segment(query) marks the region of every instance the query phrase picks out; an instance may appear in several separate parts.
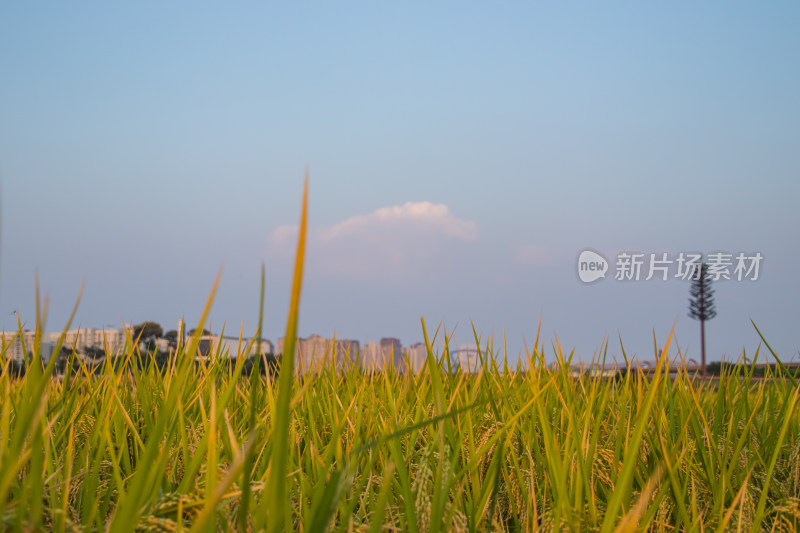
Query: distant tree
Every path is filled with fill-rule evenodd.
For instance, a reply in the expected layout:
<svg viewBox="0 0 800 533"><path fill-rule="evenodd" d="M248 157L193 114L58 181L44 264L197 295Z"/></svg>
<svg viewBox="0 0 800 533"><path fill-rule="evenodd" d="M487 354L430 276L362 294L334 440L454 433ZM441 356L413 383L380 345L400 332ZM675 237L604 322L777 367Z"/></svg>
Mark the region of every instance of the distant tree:
<svg viewBox="0 0 800 533"><path fill-rule="evenodd" d="M689 310L688 315L692 318L700 321L701 327L701 364L703 376L706 376L705 334L704 327L705 321L713 319L716 315L713 297L712 281L706 264L702 262L699 268L699 273L695 272L690 289Z"/></svg>
<svg viewBox="0 0 800 533"><path fill-rule="evenodd" d="M139 337L140 333L142 338L159 338L163 336L163 329L157 322L147 321L140 324L133 326L133 334L134 338Z"/></svg>
<svg viewBox="0 0 800 533"><path fill-rule="evenodd" d="M260 375L268 375L273 378L277 377L280 369L280 356L270 353L266 353L261 356L255 355L248 357L243 366L242 374L249 375L254 371L256 366L258 366L258 371ZM234 363L232 360L231 362L232 366Z"/></svg>
<svg viewBox="0 0 800 533"><path fill-rule="evenodd" d="M84 349L84 355L90 358L95 360L104 358L107 355L104 348L88 347Z"/></svg>
<svg viewBox="0 0 800 533"><path fill-rule="evenodd" d="M147 321L140 324L133 326L132 333L134 340L138 338L140 342L145 342L149 351L155 349L156 344L155 340L163 336L163 329L157 322Z"/></svg>
<svg viewBox="0 0 800 533"><path fill-rule="evenodd" d="M177 341L178 332L175 330L169 330L164 334L164 338L169 340L173 342Z"/></svg>
<svg viewBox="0 0 800 533"><path fill-rule="evenodd" d="M201 335L206 336L211 335L211 333L209 330L205 329L203 329ZM188 331L188 335L190 336L194 335L197 330L195 329L197 328L194 328Z"/></svg>
<svg viewBox="0 0 800 533"><path fill-rule="evenodd" d="M279 372L280 364L280 355L276 355L272 353L268 353L264 355L264 360L266 364L266 369L262 369L262 373L268 372L272 377L277 377Z"/></svg>
<svg viewBox="0 0 800 533"><path fill-rule="evenodd" d="M17 361L16 359L12 359L7 361L8 369L8 375L14 378L21 378L25 376L26 372L26 366L25 362L21 361Z"/></svg>

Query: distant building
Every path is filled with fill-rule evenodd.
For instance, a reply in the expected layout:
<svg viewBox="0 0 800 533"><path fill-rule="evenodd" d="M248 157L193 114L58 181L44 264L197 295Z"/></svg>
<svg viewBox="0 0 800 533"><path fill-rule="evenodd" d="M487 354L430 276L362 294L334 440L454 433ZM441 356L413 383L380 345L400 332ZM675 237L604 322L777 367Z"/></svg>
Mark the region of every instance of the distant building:
<svg viewBox="0 0 800 533"><path fill-rule="evenodd" d="M359 355L359 342L354 340L340 339L333 340L313 334L307 338L298 338L295 347L294 361L296 374L304 374L317 370L321 365L333 363L338 370L346 365L357 364ZM279 338L276 347L276 353L286 356L285 351L285 338Z"/></svg>
<svg viewBox="0 0 800 533"><path fill-rule="evenodd" d="M78 328L66 332L63 346L69 349L73 349L79 352L84 352L87 348L96 349L106 349L107 353L112 354L118 354L124 347L127 336L125 330L111 329Z"/></svg>
<svg viewBox="0 0 800 533"><path fill-rule="evenodd" d="M387 361L391 361L392 365L398 372L406 372L406 363L401 344L399 339L395 338L382 338L380 342L381 349L386 358Z"/></svg>
<svg viewBox="0 0 800 533"><path fill-rule="evenodd" d="M415 373L419 373L422 369L427 359L427 346L423 343L413 343L406 351L408 358L408 363L410 366L409 370Z"/></svg>
<svg viewBox="0 0 800 533"><path fill-rule="evenodd" d="M273 343L267 339L262 338L261 343L261 349L259 355L274 354L275 352L275 347ZM257 339L252 339L252 348L250 352L252 354L256 354L257 350Z"/></svg>
<svg viewBox="0 0 800 533"><path fill-rule="evenodd" d="M169 339L163 338L157 338L156 341L156 348L158 352L164 352L169 353L172 347L172 343Z"/></svg>
<svg viewBox="0 0 800 533"><path fill-rule="evenodd" d="M477 372L481 370L481 364L480 359L478 356L478 349L477 345L468 343L462 343L454 355L457 357L453 357L454 363L456 362L461 370L465 372Z"/></svg>
<svg viewBox="0 0 800 533"><path fill-rule="evenodd" d="M315 366L319 366L329 355L331 349L329 340L318 335L313 334L307 338L298 338L295 344L294 362L295 366L295 372L299 374L303 374L312 370ZM285 352L285 338L279 338L277 345L277 351L285 357L289 356Z"/></svg>
<svg viewBox="0 0 800 533"><path fill-rule="evenodd" d="M205 357L218 354L222 357L232 359L244 354L247 349L246 357L250 357L256 354L257 339L253 338L242 338L240 342L239 336L222 336L211 334L199 336L198 350L200 355ZM187 330L184 319L179 319L177 325L177 339L180 346L186 347L191 341L192 336L188 333L195 330ZM261 355L270 354L274 353L275 347L273 343L266 338L262 338L261 343Z"/></svg>
<svg viewBox="0 0 800 533"><path fill-rule="evenodd" d="M360 354L360 363L363 370L369 372L378 372L386 370L391 367L401 372L406 372L406 361L402 346L398 338L383 338L378 342L372 342L366 343Z"/></svg>
<svg viewBox="0 0 800 533"><path fill-rule="evenodd" d="M380 349L380 344L376 342L366 342L361 348L359 355L359 364L362 369L367 372L378 372L382 370L384 366L384 358Z"/></svg>
<svg viewBox="0 0 800 533"><path fill-rule="evenodd" d="M17 363L20 363L26 360L26 354L32 354L35 346L35 332L31 331L23 331L21 339L18 332L3 332L0 335L0 349L6 358ZM50 341L50 336L44 333L40 342L40 351L43 362L48 362L52 356L54 349L54 343Z"/></svg>
<svg viewBox="0 0 800 533"><path fill-rule="evenodd" d="M17 362L22 362L25 358L25 351L31 351L34 343L34 332L24 332L21 339L18 332L2 332L2 351L7 359ZM22 348L24 343L25 349Z"/></svg>
<svg viewBox="0 0 800 533"><path fill-rule="evenodd" d="M240 342L240 337L211 335L204 335L199 338L198 350L201 356L214 356L218 355L223 358L237 358L240 354L244 355L246 350L247 357L255 355L256 349L256 339L242 338ZM261 355L271 353L273 353L273 345L268 339L262 339L261 344Z"/></svg>
<svg viewBox="0 0 800 533"><path fill-rule="evenodd" d="M450 362L450 366L454 371L457 370L465 372L478 372L481 368L481 362L478 356L479 351L477 345L468 343L463 343L457 346L451 346L449 350ZM410 371L417 373L421 371L427 360L428 352L425 343L414 343L405 350ZM434 353L434 359L438 361L442 359L443 355ZM447 362L442 360L442 364L447 368Z"/></svg>
<svg viewBox="0 0 800 533"><path fill-rule="evenodd" d="M336 339L335 359L337 368L342 368L346 366L359 365L360 344L358 340L340 339Z"/></svg>

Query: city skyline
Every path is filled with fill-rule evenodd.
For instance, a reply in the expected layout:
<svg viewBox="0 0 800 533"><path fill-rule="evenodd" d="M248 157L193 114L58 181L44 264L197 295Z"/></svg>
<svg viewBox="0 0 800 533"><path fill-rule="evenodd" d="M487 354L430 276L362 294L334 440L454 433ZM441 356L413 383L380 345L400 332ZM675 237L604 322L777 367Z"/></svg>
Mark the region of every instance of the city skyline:
<svg viewBox="0 0 800 533"><path fill-rule="evenodd" d="M337 370L349 365L354 365L368 372L381 372L391 367L401 372L410 371L419 372L427 359L427 346L420 342L405 346L397 338L386 337L377 342L338 338L328 338L314 334L305 338L297 337L295 348L295 371L300 374L312 372L322 365L332 363ZM135 339L134 325L122 329L109 329L79 328L58 332L40 332L39 346L42 359L45 363L52 358L58 343L62 341L62 349L73 350L81 357L86 356L96 363L99 352L104 357L120 357L127 353ZM197 337L196 356L235 359L244 354L248 358L258 355L275 355L282 358L285 338L280 336L275 343L266 338L223 335L204 330ZM150 338L139 338L138 349L146 353L173 354L192 340L194 334L186 330L183 320L178 320L177 329L164 332L155 338L150 346ZM21 337L18 332L0 332L3 353L10 361L21 362L25 359L23 343L30 359L36 342L36 331L24 330ZM487 357L487 347L469 343L447 343L452 364L474 372L480 367L479 359ZM432 346L434 357L444 356L444 343L442 349ZM498 352L489 358L502 359Z"/></svg>

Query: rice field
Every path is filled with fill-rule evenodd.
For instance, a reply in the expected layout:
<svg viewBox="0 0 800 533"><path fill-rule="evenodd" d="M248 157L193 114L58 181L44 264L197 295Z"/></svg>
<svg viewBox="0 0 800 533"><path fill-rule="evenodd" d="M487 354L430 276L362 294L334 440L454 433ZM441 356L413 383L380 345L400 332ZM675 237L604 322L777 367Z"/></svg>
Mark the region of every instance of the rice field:
<svg viewBox="0 0 800 533"><path fill-rule="evenodd" d="M240 345L236 366L220 358L195 360L198 339L217 289L214 284L195 337L180 347L164 369L132 339L116 354L123 364L105 364L97 374L85 367L54 377L54 360L43 366L37 346L25 377L13 377L4 352L0 362L0 529L11 531L412 531L797 531L800 526L800 417L796 377L780 369L758 381L745 363L726 369L717 381L704 380L684 372L670 378L666 370L681 360L668 338L653 348L659 362L649 376L633 366L615 380L594 373L575 378L568 371L569 355L539 337L520 362L476 335L482 365L477 373L456 372L449 364L449 332L421 325L428 348L428 360L420 373L385 372L367 375L354 366L343 369L325 363L312 374L297 376L292 358L286 358L276 380L255 372L243 376L244 360L254 346ZM286 353L293 353L299 315L306 221L304 196L294 280L286 330ZM44 328L44 307L37 318L37 332ZM594 365L602 369L604 345Z"/></svg>

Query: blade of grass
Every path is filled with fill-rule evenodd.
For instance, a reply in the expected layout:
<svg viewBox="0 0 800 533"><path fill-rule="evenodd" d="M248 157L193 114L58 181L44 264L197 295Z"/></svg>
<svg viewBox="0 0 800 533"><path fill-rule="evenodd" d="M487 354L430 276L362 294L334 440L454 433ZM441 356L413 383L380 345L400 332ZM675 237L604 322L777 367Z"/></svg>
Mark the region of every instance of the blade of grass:
<svg viewBox="0 0 800 533"><path fill-rule="evenodd" d="M262 516L267 515L269 532L276 533L282 530L291 531L291 517L286 515L290 504L287 482L289 451L289 429L291 422L290 402L292 397L292 388L294 381L294 360L305 253L307 220L308 173L306 173L304 186L296 255L289 310L285 335L284 349L278 383L278 395L273 416L272 445L272 453L270 459L269 474L261 511Z"/></svg>

